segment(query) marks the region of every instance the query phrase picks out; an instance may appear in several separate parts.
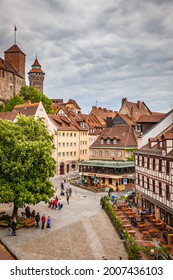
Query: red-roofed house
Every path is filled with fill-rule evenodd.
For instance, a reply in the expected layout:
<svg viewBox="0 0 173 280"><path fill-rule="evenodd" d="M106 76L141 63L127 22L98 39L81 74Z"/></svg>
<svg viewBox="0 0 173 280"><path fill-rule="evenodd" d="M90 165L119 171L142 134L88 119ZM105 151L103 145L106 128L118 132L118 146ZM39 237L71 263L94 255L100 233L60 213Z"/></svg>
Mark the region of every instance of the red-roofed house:
<svg viewBox="0 0 173 280"><path fill-rule="evenodd" d="M95 184L94 177L97 177L97 183L100 185L109 186L115 189L117 186L130 183L134 183L134 168L133 153L137 148L137 141L132 126L127 123L124 119L120 117L122 115L118 114L112 119L111 117L107 118L107 126L100 134L93 144L90 146L89 151L90 161L85 161L80 163L80 173L83 173L86 181L93 185Z"/></svg>

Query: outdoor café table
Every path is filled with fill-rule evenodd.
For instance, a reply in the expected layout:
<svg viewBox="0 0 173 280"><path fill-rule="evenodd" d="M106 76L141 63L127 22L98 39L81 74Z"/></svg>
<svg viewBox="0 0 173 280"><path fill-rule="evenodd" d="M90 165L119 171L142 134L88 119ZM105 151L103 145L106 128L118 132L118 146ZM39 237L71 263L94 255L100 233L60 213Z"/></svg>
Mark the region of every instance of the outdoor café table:
<svg viewBox="0 0 173 280"><path fill-rule="evenodd" d="M160 233L160 231L156 229L148 229L149 234L152 236L158 236Z"/></svg>
<svg viewBox="0 0 173 280"><path fill-rule="evenodd" d="M149 247L154 248L155 246L156 245L152 243L145 241L147 242L141 242L140 244L144 247Z"/></svg>
<svg viewBox="0 0 173 280"><path fill-rule="evenodd" d="M128 212L126 212L124 213L128 216L134 215L133 216L135 215L136 217L136 213L132 211Z"/></svg>
<svg viewBox="0 0 173 280"><path fill-rule="evenodd" d="M139 223L138 225L138 229L141 230L147 229L148 228L148 224L144 223Z"/></svg>
<svg viewBox="0 0 173 280"><path fill-rule="evenodd" d="M123 228L127 228L128 229L132 228L132 225L130 224L127 224L123 225Z"/></svg>
<svg viewBox="0 0 173 280"><path fill-rule="evenodd" d="M134 237L135 237L136 231L134 230L128 230L129 233Z"/></svg>

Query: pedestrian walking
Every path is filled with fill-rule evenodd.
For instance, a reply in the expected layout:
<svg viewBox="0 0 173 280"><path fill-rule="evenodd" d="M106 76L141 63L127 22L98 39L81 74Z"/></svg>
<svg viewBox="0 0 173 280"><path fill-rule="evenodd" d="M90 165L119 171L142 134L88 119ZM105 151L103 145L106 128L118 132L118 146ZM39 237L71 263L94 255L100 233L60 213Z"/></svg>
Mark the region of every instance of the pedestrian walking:
<svg viewBox="0 0 173 280"><path fill-rule="evenodd" d="M51 220L50 216L48 216L47 221L47 226L45 227L50 228Z"/></svg>
<svg viewBox="0 0 173 280"><path fill-rule="evenodd" d="M38 211L35 217L36 223L36 229L39 228L40 216L39 212Z"/></svg>
<svg viewBox="0 0 173 280"><path fill-rule="evenodd" d="M8 226L9 228L9 236L12 236L12 220L9 220Z"/></svg>
<svg viewBox="0 0 173 280"><path fill-rule="evenodd" d="M68 191L66 196L67 204L69 204L69 199L70 197Z"/></svg>
<svg viewBox="0 0 173 280"><path fill-rule="evenodd" d="M53 202L53 207L56 211L57 207L58 202L56 198L55 198Z"/></svg>
<svg viewBox="0 0 173 280"><path fill-rule="evenodd" d="M61 210L62 206L62 201L63 200L59 199L58 204L58 209Z"/></svg>
<svg viewBox="0 0 173 280"><path fill-rule="evenodd" d="M13 219L11 227L12 229L12 236L16 236L16 219Z"/></svg>
<svg viewBox="0 0 173 280"><path fill-rule="evenodd" d="M45 214L44 213L41 219L42 223L42 228L43 230L45 225L46 219Z"/></svg>

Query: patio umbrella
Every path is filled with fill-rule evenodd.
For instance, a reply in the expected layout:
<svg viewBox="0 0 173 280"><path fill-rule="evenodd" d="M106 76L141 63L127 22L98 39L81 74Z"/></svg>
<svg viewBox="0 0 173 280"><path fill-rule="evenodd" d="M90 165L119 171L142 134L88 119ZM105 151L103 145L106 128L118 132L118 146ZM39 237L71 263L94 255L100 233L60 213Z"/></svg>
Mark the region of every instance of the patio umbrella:
<svg viewBox="0 0 173 280"><path fill-rule="evenodd" d="M82 183L86 182L85 181L84 173L82 173L81 180Z"/></svg>
<svg viewBox="0 0 173 280"><path fill-rule="evenodd" d="M98 184L97 183L97 178L95 173L94 175L94 185Z"/></svg>

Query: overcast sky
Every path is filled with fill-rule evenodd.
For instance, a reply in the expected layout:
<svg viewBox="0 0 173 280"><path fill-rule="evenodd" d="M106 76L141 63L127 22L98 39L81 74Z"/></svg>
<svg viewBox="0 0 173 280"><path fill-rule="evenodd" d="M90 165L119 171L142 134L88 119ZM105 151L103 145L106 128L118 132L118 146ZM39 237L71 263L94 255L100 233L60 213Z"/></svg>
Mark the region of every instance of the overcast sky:
<svg viewBox="0 0 173 280"><path fill-rule="evenodd" d="M173 105L173 0L167 0L61 0L0 0L0 58L4 56L3 52L14 44L14 25L17 25L17 44L26 55L26 73L30 70L36 54L45 74L44 89L44 94L50 98L63 98L65 102L71 98L76 100L83 112L88 113L93 105L104 107L114 110L119 110L122 98L126 97L130 101L135 102L139 100L144 101L151 111L168 112ZM28 79L26 74L26 80L28 85Z"/></svg>

